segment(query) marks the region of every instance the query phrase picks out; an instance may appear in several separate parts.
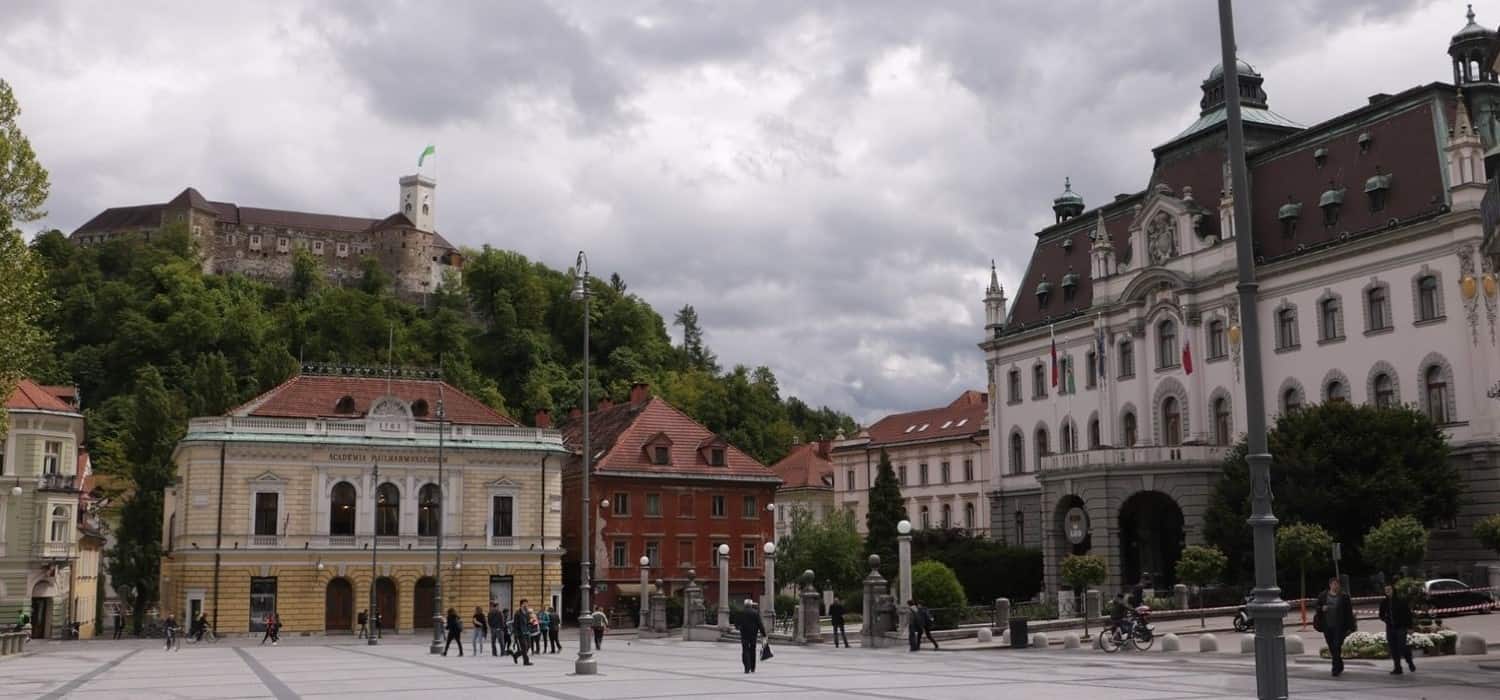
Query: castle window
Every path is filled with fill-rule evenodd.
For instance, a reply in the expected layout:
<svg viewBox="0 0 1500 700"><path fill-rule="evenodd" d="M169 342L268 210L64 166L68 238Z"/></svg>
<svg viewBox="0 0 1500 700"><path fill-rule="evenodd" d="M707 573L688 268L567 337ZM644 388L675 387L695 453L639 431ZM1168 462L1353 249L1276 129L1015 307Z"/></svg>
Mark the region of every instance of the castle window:
<svg viewBox="0 0 1500 700"><path fill-rule="evenodd" d="M1277 351L1294 350L1299 347L1299 342L1297 330L1296 308L1288 305L1276 311L1276 347Z"/></svg>
<svg viewBox="0 0 1500 700"><path fill-rule="evenodd" d="M289 240L284 237L277 237L276 248L277 252L284 253L289 252Z"/></svg>
<svg viewBox="0 0 1500 700"><path fill-rule="evenodd" d="M252 250L260 250L262 242L260 234L251 234L249 237L249 248Z"/></svg>
<svg viewBox="0 0 1500 700"><path fill-rule="evenodd" d="M324 254L324 245L323 241L319 240L313 242L313 252L318 255Z"/></svg>
<svg viewBox="0 0 1500 700"><path fill-rule="evenodd" d="M1010 369L1007 374L1008 392L1008 399L1009 403L1020 403L1022 400L1022 390L1019 370L1015 369Z"/></svg>
<svg viewBox="0 0 1500 700"><path fill-rule="evenodd" d="M1216 319L1208 323L1208 359L1220 359L1228 355L1224 321Z"/></svg>
<svg viewBox="0 0 1500 700"><path fill-rule="evenodd" d="M336 247L336 257L347 257L349 253L349 247L347 243L339 242Z"/></svg>
<svg viewBox="0 0 1500 700"><path fill-rule="evenodd" d="M1157 369L1163 369L1177 367L1181 360L1178 356L1177 334L1175 324L1172 320L1164 320L1157 325L1158 340L1157 357Z"/></svg>
<svg viewBox="0 0 1500 700"><path fill-rule="evenodd" d="M1435 275L1428 274L1419 277L1416 284L1417 308L1417 322L1441 320L1442 312L1438 281Z"/></svg>

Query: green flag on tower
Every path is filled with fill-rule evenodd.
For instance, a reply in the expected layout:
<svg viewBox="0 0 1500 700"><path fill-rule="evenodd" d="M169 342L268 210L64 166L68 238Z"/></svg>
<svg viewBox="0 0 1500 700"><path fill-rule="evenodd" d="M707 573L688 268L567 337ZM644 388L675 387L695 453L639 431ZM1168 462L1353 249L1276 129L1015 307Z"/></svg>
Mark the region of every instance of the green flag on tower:
<svg viewBox="0 0 1500 700"><path fill-rule="evenodd" d="M421 167L424 163L426 156L435 155L435 145L427 145L419 157L418 166Z"/></svg>

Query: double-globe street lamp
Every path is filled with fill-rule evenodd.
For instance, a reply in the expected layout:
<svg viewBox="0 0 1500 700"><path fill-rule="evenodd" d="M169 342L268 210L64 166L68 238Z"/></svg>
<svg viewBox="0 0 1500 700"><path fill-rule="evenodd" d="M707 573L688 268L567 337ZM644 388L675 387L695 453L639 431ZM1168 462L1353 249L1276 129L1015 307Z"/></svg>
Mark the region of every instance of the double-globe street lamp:
<svg viewBox="0 0 1500 700"><path fill-rule="evenodd" d="M367 618L367 624L373 624L373 628L367 635L367 645L373 646L379 644L378 637L380 633L378 598L378 567L377 563L378 557L380 511L377 504L375 515L376 527L372 537L372 548L370 595L370 612ZM374 462L372 472L372 480L378 491L380 483L379 464Z"/></svg>
<svg viewBox="0 0 1500 700"><path fill-rule="evenodd" d="M436 416L438 423L437 482L436 502L430 506L436 510L433 520L435 539L434 586L433 591L432 620L433 636L429 649L430 654L442 654L444 645L443 636L444 621L442 610L441 575L441 559L443 532L443 525L446 495L443 479L445 423L444 386L440 360L438 391L438 398L436 406Z"/></svg>
<svg viewBox="0 0 1500 700"><path fill-rule="evenodd" d="M583 378L582 401L582 473L580 559L579 651L575 664L575 675L593 675L597 673L597 664L591 646L591 629L593 622L590 597L591 561L591 526L593 515L590 502L591 447L590 442L590 356L589 333L590 322L589 301L591 296L587 256L580 249L575 263L575 283L571 295L572 300L583 302Z"/></svg>

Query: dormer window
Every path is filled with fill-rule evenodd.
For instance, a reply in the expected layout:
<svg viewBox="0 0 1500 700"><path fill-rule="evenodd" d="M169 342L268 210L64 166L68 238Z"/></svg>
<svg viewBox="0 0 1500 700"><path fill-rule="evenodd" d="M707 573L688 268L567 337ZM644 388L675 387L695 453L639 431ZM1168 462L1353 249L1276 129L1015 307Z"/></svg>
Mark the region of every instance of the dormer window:
<svg viewBox="0 0 1500 700"><path fill-rule="evenodd" d="M1065 253L1071 253L1072 248L1073 244L1071 237L1063 239L1060 244L1061 247Z"/></svg>
<svg viewBox="0 0 1500 700"><path fill-rule="evenodd" d="M1317 168L1321 169L1326 164L1328 153L1327 148L1321 147L1315 149L1313 155L1315 162Z"/></svg>
<svg viewBox="0 0 1500 700"><path fill-rule="evenodd" d="M725 466L725 449L718 447L709 449L709 464L712 466Z"/></svg>
<svg viewBox="0 0 1500 700"><path fill-rule="evenodd" d="M414 417L424 417L428 415L429 411L429 403L424 399L417 399L411 406L411 410Z"/></svg>
<svg viewBox="0 0 1500 700"><path fill-rule="evenodd" d="M1373 136L1368 132L1362 132L1357 136L1357 141L1359 148L1361 154L1368 153L1373 143Z"/></svg>
<svg viewBox="0 0 1500 700"><path fill-rule="evenodd" d="M1298 220L1300 217L1302 206L1300 202L1294 202L1289 194L1287 203L1281 206L1278 212L1278 218L1281 223L1283 237L1287 238L1291 238L1295 236Z"/></svg>
<svg viewBox="0 0 1500 700"><path fill-rule="evenodd" d="M1381 212L1385 207L1392 180L1392 175L1381 173L1377 166L1375 175L1366 180L1364 190L1369 198L1371 212Z"/></svg>
<svg viewBox="0 0 1500 700"><path fill-rule="evenodd" d="M355 402L352 396L346 395L338 400L335 407L335 412L339 414L349 414L354 412L355 408Z"/></svg>
<svg viewBox="0 0 1500 700"><path fill-rule="evenodd" d="M652 447L652 463L658 465L666 465L670 463L670 457L669 448L664 445L660 445Z"/></svg>
<svg viewBox="0 0 1500 700"><path fill-rule="evenodd" d="M1334 187L1331 181L1329 189L1323 192L1320 198L1319 206L1323 213L1323 223L1325 227L1332 227L1338 224L1340 211L1344 198L1344 189Z"/></svg>
<svg viewBox="0 0 1500 700"><path fill-rule="evenodd" d="M1051 291L1051 284L1046 281L1045 278L1037 285L1035 293L1038 301L1039 308L1043 309L1047 308L1048 303Z"/></svg>
<svg viewBox="0 0 1500 700"><path fill-rule="evenodd" d="M1061 283L1064 301L1072 301L1075 295L1079 280L1079 275L1070 271L1070 272L1064 275Z"/></svg>

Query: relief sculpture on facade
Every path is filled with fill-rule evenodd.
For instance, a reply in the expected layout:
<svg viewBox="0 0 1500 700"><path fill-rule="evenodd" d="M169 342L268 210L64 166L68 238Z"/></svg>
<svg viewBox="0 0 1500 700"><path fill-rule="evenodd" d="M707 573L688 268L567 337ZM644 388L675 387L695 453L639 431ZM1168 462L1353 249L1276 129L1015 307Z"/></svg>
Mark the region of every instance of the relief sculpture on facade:
<svg viewBox="0 0 1500 700"><path fill-rule="evenodd" d="M1165 212L1159 212L1152 219L1147 228L1148 246L1152 264L1161 264L1177 254L1176 237L1176 223L1171 215Z"/></svg>

